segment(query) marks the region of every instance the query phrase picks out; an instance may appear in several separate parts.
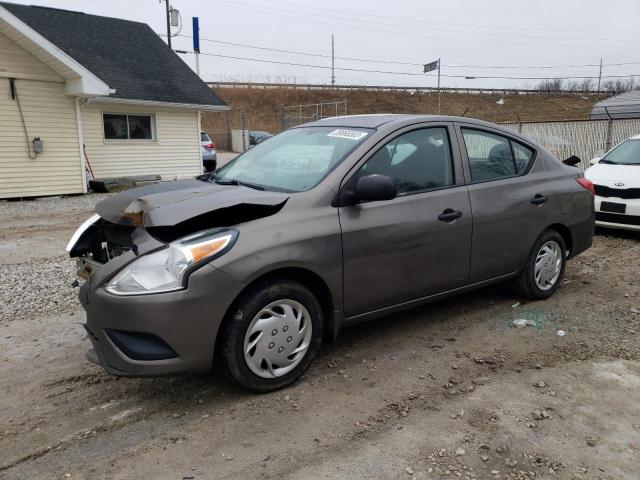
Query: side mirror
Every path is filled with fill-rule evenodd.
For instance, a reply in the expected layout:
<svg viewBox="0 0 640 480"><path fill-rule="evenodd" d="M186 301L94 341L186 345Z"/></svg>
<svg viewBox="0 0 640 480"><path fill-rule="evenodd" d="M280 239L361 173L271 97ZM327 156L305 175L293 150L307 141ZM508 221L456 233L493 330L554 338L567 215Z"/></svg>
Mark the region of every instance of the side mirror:
<svg viewBox="0 0 640 480"><path fill-rule="evenodd" d="M601 157L596 157L591 160L590 160L589 164L592 166L598 163L601 159Z"/></svg>
<svg viewBox="0 0 640 480"><path fill-rule="evenodd" d="M397 195L397 190L391 177L378 174L374 174L368 176L360 177L356 184L354 193L357 200L362 201L381 201L394 199Z"/></svg>
<svg viewBox="0 0 640 480"><path fill-rule="evenodd" d="M581 163L581 159L575 155L573 155L567 158L568 159L563 160L563 163L567 165L574 166L578 165Z"/></svg>

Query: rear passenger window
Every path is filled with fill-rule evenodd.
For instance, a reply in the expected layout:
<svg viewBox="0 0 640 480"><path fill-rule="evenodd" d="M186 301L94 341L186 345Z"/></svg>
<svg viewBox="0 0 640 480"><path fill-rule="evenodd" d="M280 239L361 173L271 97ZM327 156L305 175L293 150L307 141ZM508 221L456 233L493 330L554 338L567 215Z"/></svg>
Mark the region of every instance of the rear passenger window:
<svg viewBox="0 0 640 480"><path fill-rule="evenodd" d="M467 129L462 129L463 136L469 160L472 180L474 182L479 182L497 179L516 175L516 169L514 160L508 138L486 132Z"/></svg>
<svg viewBox="0 0 640 480"><path fill-rule="evenodd" d="M513 153L515 158L516 169L518 174L524 172L527 168L534 155L534 151L515 141L511 141L513 149Z"/></svg>

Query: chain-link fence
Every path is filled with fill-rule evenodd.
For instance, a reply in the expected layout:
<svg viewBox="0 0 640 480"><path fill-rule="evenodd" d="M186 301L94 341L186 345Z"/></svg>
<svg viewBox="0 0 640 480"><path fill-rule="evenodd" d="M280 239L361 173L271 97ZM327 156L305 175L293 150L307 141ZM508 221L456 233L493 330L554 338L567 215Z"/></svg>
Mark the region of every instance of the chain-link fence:
<svg viewBox="0 0 640 480"><path fill-rule="evenodd" d="M576 154L582 161L581 165L584 169L589 166L589 162L592 158L601 155L614 145L634 135L640 134L640 119L628 119L626 120L606 120L584 121L517 123L503 124L503 126L517 131L537 141L559 158L564 159Z"/></svg>
<svg viewBox="0 0 640 480"><path fill-rule="evenodd" d="M245 151L253 145L257 139L280 132L280 119L277 111L273 113L257 113L238 110L221 113L203 114L202 119L202 128L214 141L220 151L232 151L239 153Z"/></svg>
<svg viewBox="0 0 640 480"><path fill-rule="evenodd" d="M294 126L309 122L331 117L347 115L347 99L337 101L295 105L282 107L281 114L281 130L285 130Z"/></svg>

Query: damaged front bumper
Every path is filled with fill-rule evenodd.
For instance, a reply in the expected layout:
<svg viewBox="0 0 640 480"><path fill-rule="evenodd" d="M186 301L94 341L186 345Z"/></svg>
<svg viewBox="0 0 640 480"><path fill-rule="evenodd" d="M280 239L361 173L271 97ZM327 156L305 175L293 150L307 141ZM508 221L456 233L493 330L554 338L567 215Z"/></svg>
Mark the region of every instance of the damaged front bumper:
<svg viewBox="0 0 640 480"><path fill-rule="evenodd" d="M86 328L93 347L86 358L102 365L108 373L120 376L154 376L209 371L212 366L216 336L227 309L241 288L237 281L210 265L205 265L190 275L188 288L179 291L137 296L116 296L101 288L105 267L95 274L80 288L80 300L86 312Z"/></svg>
<svg viewBox="0 0 640 480"><path fill-rule="evenodd" d="M239 282L209 264L205 264L189 274L187 287L176 291L139 295L118 295L108 292L104 287L107 282L127 265L142 255L158 249L164 245L143 229L138 229L132 237L130 248L104 263L97 261L89 254L84 254L78 258L79 274L88 278L80 289L79 299L86 312L86 329L93 348L87 355L88 360L103 366L108 373L119 376L156 376L208 371L212 366L215 342L219 328L229 306L242 288Z"/></svg>

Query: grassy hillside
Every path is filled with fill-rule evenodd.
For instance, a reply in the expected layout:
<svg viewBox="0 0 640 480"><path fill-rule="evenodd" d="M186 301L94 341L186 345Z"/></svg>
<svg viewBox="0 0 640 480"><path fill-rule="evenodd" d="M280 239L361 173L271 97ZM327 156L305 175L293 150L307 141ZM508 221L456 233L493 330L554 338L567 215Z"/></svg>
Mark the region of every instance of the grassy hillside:
<svg viewBox="0 0 640 480"><path fill-rule="evenodd" d="M347 99L348 114L385 113L413 113L430 114L437 113L438 97L437 93L428 92L424 93L354 90L296 90L285 88L264 89L260 88L215 88L216 93L231 106L230 121L234 128L240 128L240 112L244 112L250 129L255 130L280 131L280 113L282 105L292 105L334 101ZM443 93L441 99L441 112L447 115L462 115L497 122L518 122L518 117L523 121L540 121L586 119L594 103L604 97L603 95L515 94L504 95L449 93ZM220 132L226 130L226 120L224 114L205 114L202 119L205 130L213 132ZM502 97L504 104L496 104Z"/></svg>

